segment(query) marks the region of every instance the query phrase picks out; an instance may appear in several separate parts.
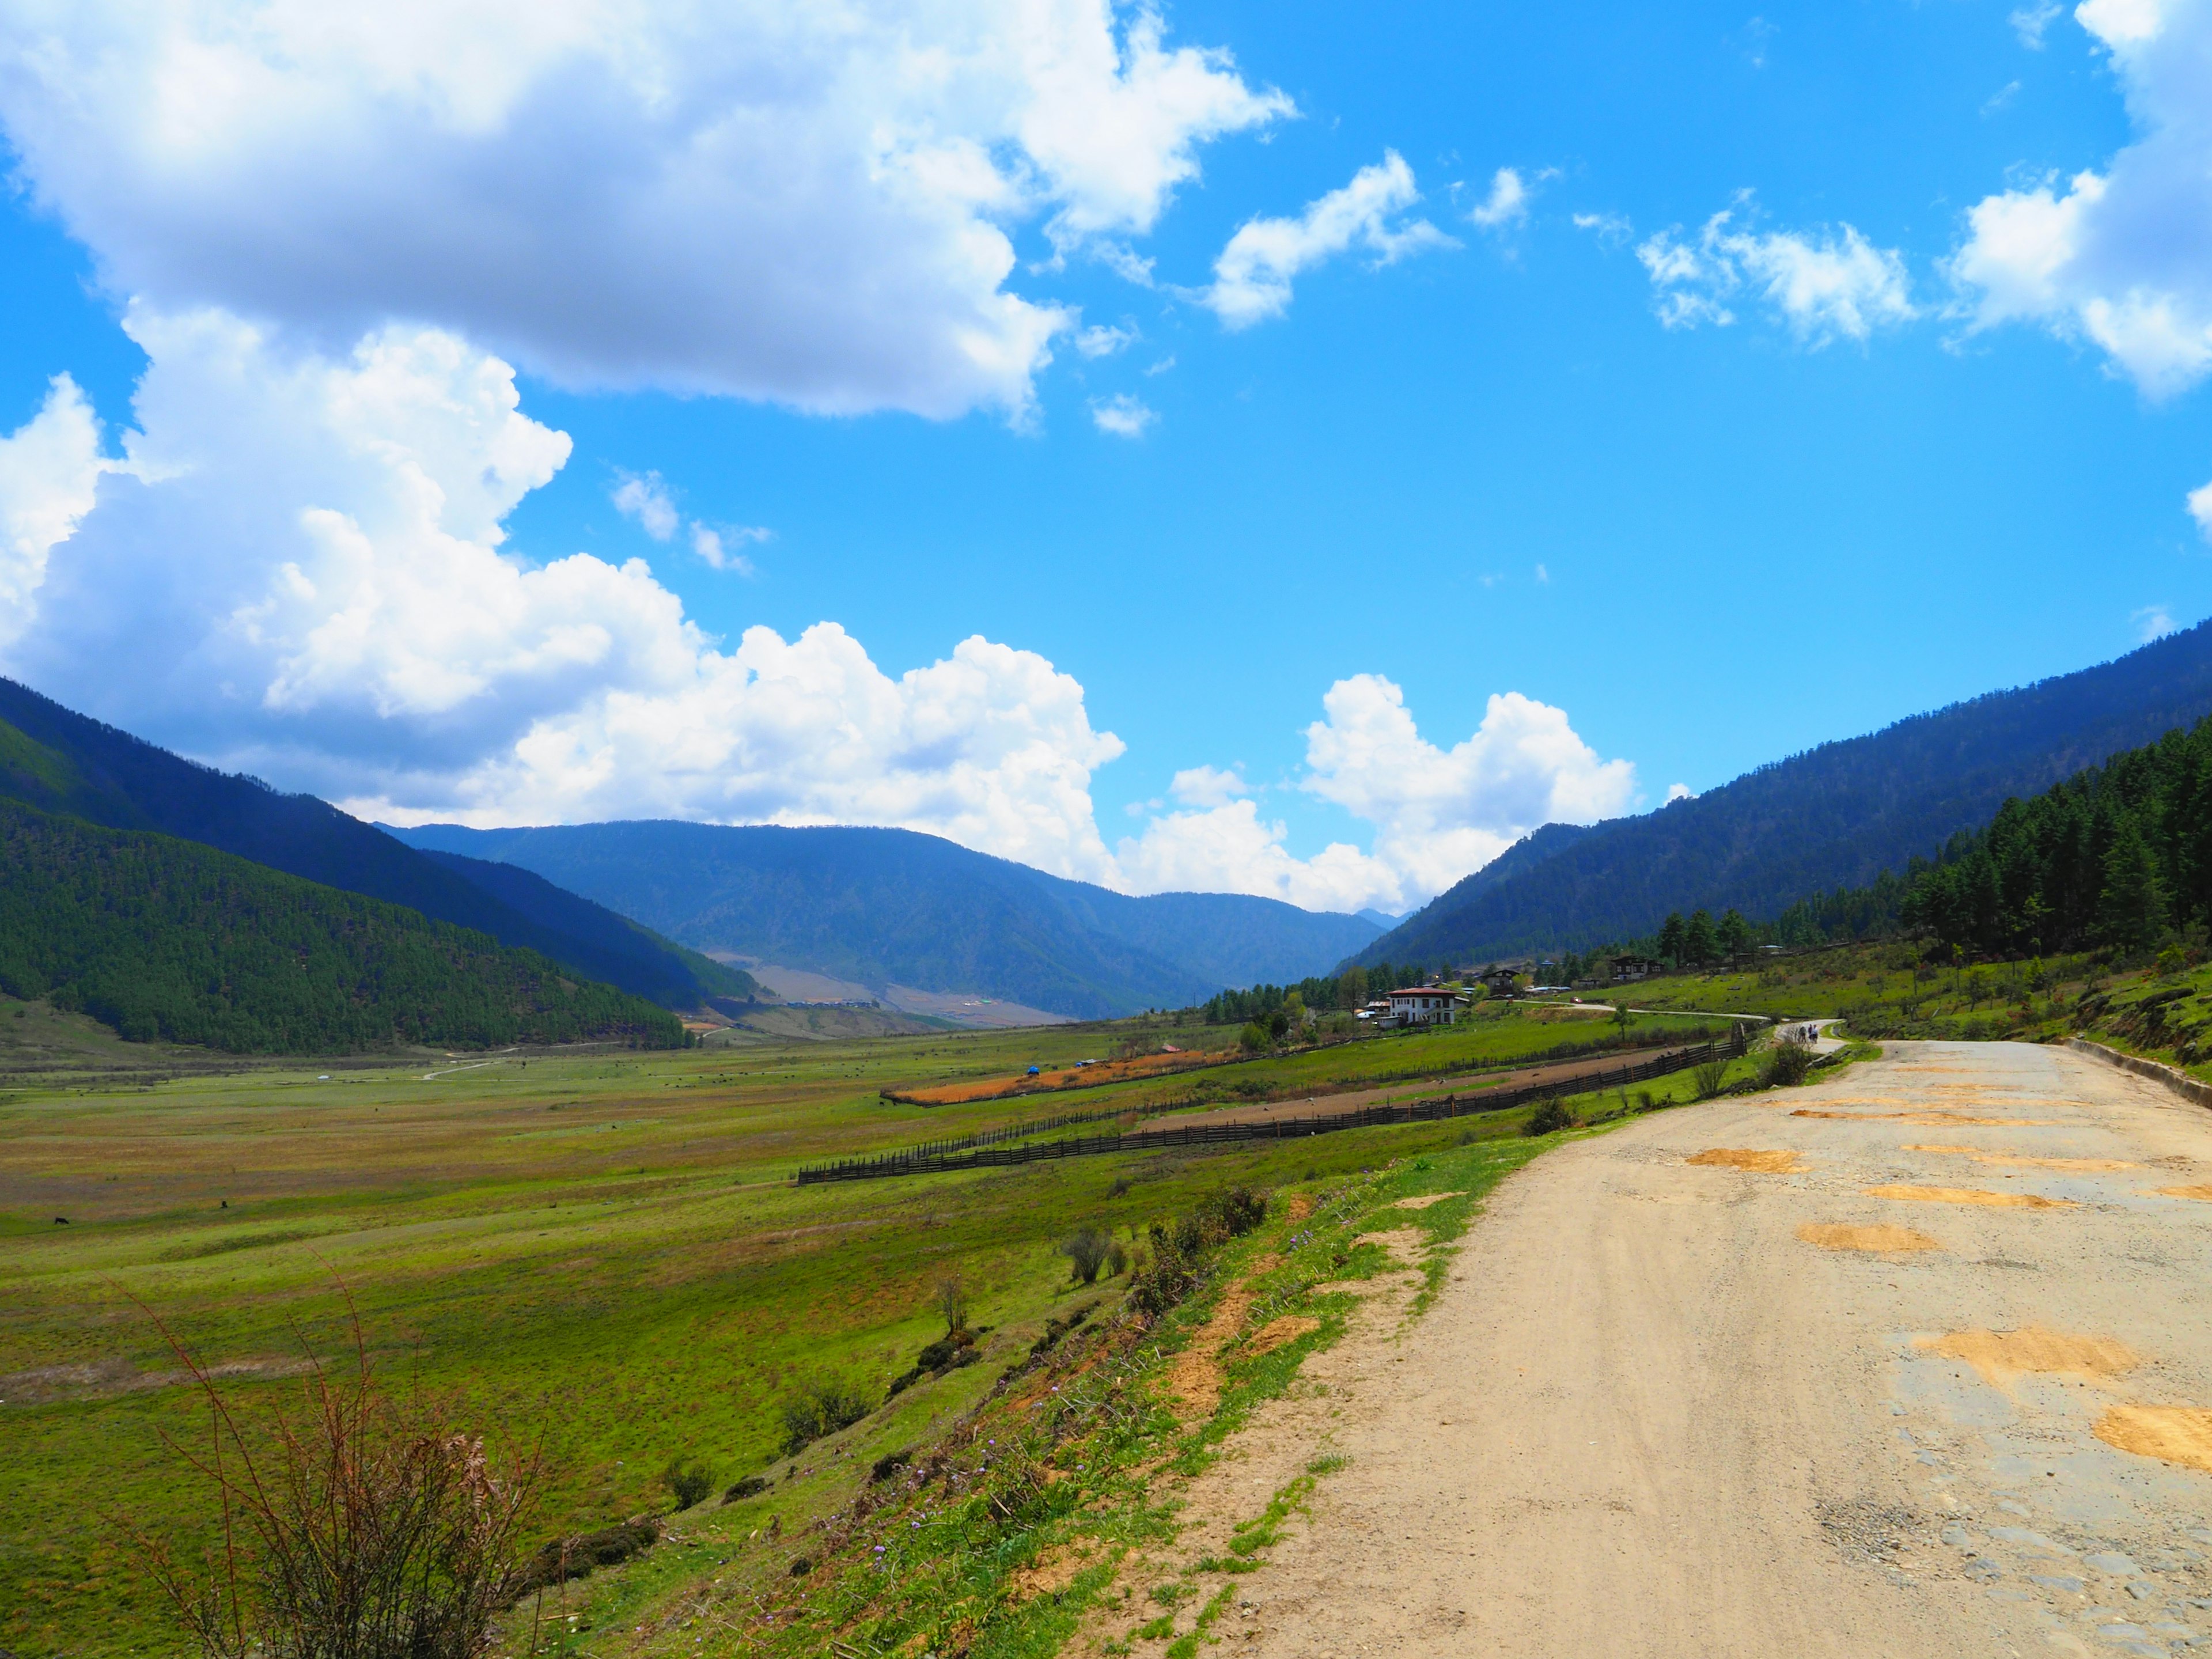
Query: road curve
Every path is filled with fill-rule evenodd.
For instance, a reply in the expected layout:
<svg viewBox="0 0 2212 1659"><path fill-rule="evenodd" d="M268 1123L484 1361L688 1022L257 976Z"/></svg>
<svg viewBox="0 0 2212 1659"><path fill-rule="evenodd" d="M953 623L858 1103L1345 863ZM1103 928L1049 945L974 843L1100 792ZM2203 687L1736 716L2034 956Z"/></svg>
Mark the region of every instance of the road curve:
<svg viewBox="0 0 2212 1659"><path fill-rule="evenodd" d="M1408 1334L1383 1387L1361 1387L1333 1429L1350 1467L1321 1483L1310 1528L1285 1540L1250 1587L1239 1650L1261 1656L1899 1656L2182 1652L2212 1632L2212 1418L2172 1408L2212 1407L2212 1199L2172 1194L2212 1183L2212 1114L2082 1055L2031 1045L1904 1044L1825 1085L1659 1114L1549 1154L1507 1182L1468 1237L1439 1304ZM1769 1155L1692 1164L1709 1152Z"/></svg>

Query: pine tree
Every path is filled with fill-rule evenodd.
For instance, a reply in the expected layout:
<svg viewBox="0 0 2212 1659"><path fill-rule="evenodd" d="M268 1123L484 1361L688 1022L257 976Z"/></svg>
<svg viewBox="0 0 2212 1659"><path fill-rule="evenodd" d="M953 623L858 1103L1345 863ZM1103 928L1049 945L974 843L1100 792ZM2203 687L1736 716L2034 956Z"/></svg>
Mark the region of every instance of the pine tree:
<svg viewBox="0 0 2212 1659"><path fill-rule="evenodd" d="M1688 960L1695 965L1703 966L1713 961L1719 955L1719 946L1714 922L1708 911L1700 908L1692 915L1685 928L1682 948Z"/></svg>
<svg viewBox="0 0 2212 1659"><path fill-rule="evenodd" d="M1658 937L1657 948L1660 956L1678 966L1685 962L1686 931L1683 919L1678 911L1668 916Z"/></svg>
<svg viewBox="0 0 2212 1659"><path fill-rule="evenodd" d="M2103 861L2104 881L2098 904L2101 930L2110 941L2128 949L2142 949L2155 942L2166 930L2166 908L2156 856L2133 815L2122 815Z"/></svg>

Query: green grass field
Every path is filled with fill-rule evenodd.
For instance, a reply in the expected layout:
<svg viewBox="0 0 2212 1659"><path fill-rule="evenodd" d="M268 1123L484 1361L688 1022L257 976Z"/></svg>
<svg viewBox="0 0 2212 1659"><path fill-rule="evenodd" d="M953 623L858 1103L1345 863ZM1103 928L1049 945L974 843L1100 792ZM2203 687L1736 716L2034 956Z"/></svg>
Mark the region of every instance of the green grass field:
<svg viewBox="0 0 2212 1659"><path fill-rule="evenodd" d="M667 1507L657 1474L675 1455L703 1456L726 1484L775 1460L778 1403L801 1377L825 1369L846 1372L876 1395L935 1334L930 1287L950 1269L971 1285L989 1363L921 1384L869 1420L871 1437L913 1439L965 1407L1071 1297L1057 1243L1076 1224L1137 1228L1235 1180L1269 1188L1313 1182L1470 1138L1513 1134L1515 1120L1376 1130L1258 1147L1099 1158L998 1172L799 1188L788 1178L800 1164L1015 1121L1040 1109L1033 1098L926 1109L883 1102L884 1087L1066 1062L1164 1032L1132 1024L698 1050L404 1057L222 1071L189 1054L147 1052L33 1006L20 1023L44 1057L0 1077L0 1646L21 1656L170 1651L162 1609L135 1559L131 1528L194 1542L209 1537L209 1508L164 1437L192 1443L205 1417L152 1321L156 1314L249 1405L291 1396L305 1350L340 1351L349 1296L386 1372L459 1394L471 1420L546 1449L555 1472L538 1531L547 1535ZM1449 1033L1377 1039L1204 1073L1229 1099L1426 1078L1517 1060L1583 1034L1550 1013L1502 1011ZM659 1551L638 1582L676 1571L681 1551ZM1176 1039L1224 1042L1234 1034L1182 1028ZM1051 1110L1086 1106L1082 1092L1052 1097Z"/></svg>

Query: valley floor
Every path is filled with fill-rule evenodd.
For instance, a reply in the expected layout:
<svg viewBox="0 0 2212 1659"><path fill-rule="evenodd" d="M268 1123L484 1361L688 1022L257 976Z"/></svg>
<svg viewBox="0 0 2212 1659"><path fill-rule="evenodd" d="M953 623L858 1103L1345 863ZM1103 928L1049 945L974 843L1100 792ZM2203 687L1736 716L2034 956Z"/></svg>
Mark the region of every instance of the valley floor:
<svg viewBox="0 0 2212 1659"><path fill-rule="evenodd" d="M1321 1453L1349 1460L1313 1492L1310 1521L1237 1585L1221 1632L1267 1659L1363 1654L1553 1656L2166 1654L2212 1633L2212 1116L2153 1085L2051 1047L1899 1043L1828 1083L1656 1114L1559 1148L1509 1180L1466 1237L1435 1307L1409 1326L1385 1287L1365 1330L1309 1363L1307 1385L1265 1407L1186 1495L1191 1521L1247 1506ZM1068 1650L1119 1649L1133 1632L1098 1620Z"/></svg>

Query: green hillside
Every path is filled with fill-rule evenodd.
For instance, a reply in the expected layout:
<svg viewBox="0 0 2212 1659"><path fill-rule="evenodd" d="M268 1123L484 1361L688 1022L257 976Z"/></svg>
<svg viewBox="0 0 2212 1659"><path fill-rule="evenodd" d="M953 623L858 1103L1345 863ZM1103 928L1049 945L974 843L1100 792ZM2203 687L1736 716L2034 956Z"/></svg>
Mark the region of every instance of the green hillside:
<svg viewBox="0 0 2212 1659"><path fill-rule="evenodd" d="M396 906L291 877L194 842L149 832L113 830L0 799L0 990L91 1014L133 1040L166 1039L243 1053L335 1053L398 1043L477 1046L608 1038L672 1048L686 1041L680 1022L659 1008L603 984L569 977L550 959Z"/></svg>

